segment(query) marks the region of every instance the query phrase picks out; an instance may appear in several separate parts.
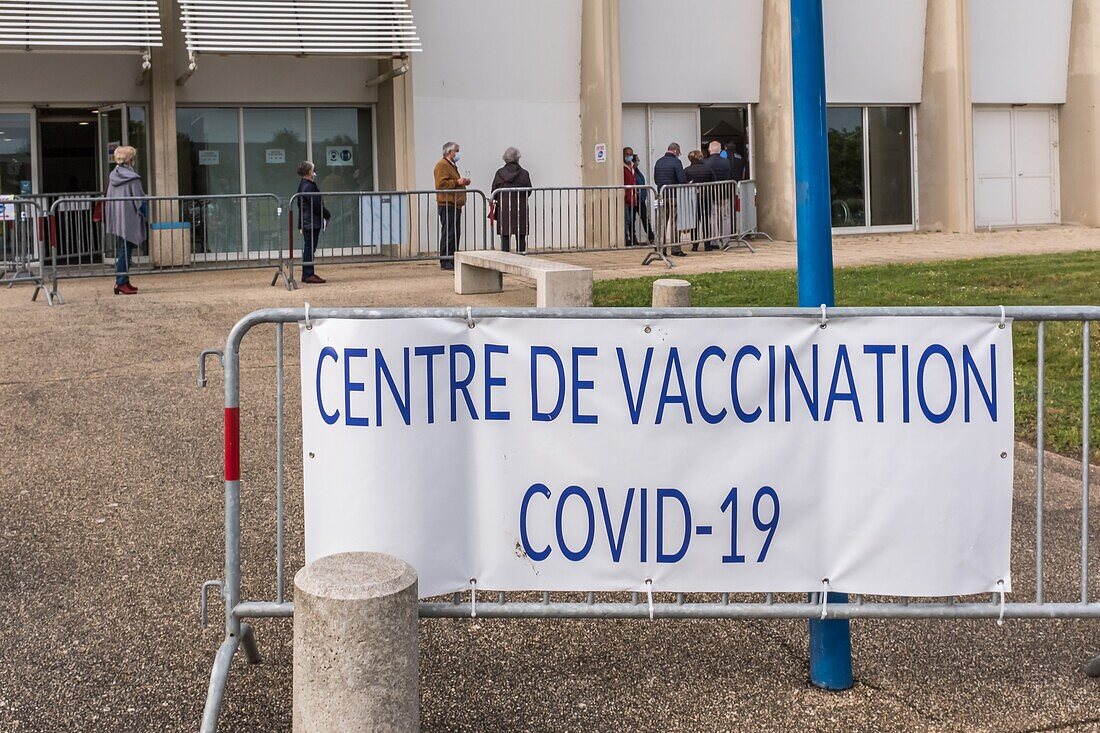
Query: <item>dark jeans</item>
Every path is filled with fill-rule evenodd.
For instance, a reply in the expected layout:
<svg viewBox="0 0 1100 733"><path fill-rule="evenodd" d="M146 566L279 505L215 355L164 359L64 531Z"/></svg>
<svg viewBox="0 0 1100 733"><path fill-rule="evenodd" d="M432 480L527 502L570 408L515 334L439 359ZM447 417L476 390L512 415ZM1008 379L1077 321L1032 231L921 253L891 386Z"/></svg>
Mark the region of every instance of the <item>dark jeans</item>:
<svg viewBox="0 0 1100 733"><path fill-rule="evenodd" d="M517 240L517 252L521 253L525 253L527 248L527 235L515 235ZM510 250L511 235L500 235L502 251L509 252Z"/></svg>
<svg viewBox="0 0 1100 733"><path fill-rule="evenodd" d="M315 255L321 230L317 229L308 229L302 231L303 237L302 262L302 277L306 278L315 275L314 263Z"/></svg>
<svg viewBox="0 0 1100 733"><path fill-rule="evenodd" d="M129 265L132 260L133 248L136 246L120 237L116 237L116 286L120 286L129 283Z"/></svg>
<svg viewBox="0 0 1100 733"><path fill-rule="evenodd" d="M654 240L653 232L650 224L648 206L644 201L632 209L632 217L636 215L640 221L650 243ZM630 235L634 235L633 220L630 226Z"/></svg>
<svg viewBox="0 0 1100 733"><path fill-rule="evenodd" d="M439 205L438 210L440 222L440 249L441 265L448 266L448 260L443 258L451 258L455 252L460 247L461 233L462 208L451 205Z"/></svg>

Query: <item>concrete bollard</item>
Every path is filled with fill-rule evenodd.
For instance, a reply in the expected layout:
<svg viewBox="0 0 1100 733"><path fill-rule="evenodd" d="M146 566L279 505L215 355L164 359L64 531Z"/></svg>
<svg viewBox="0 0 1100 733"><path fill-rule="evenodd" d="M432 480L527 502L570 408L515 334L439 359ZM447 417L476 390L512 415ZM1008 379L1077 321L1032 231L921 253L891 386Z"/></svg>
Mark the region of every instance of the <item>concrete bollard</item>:
<svg viewBox="0 0 1100 733"><path fill-rule="evenodd" d="M419 731L418 606L416 570L400 559L380 553L350 553L325 557L301 569L295 576L293 671L293 732L298 733L365 733L372 732L402 733Z"/></svg>
<svg viewBox="0 0 1100 733"><path fill-rule="evenodd" d="M691 307L691 285L688 281L679 279L660 279L653 282L652 297L652 307L657 308L684 308Z"/></svg>

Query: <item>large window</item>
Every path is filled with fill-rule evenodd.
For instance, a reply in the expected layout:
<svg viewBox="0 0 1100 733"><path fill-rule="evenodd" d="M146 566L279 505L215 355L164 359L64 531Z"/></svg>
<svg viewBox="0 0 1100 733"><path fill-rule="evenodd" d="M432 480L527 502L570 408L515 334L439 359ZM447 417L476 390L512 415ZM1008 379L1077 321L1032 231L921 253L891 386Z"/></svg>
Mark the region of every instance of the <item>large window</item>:
<svg viewBox="0 0 1100 733"><path fill-rule="evenodd" d="M249 108L180 108L177 112L180 194L187 196L212 196L226 194L273 194L284 203L298 190L297 166L303 160L312 159L317 167L317 181L324 193L370 191L374 189L374 151L372 110L351 108ZM196 226L195 254L260 252L285 247L285 220L278 220L276 204L254 199L244 205L236 200L196 202L203 209L204 221ZM360 197L346 197L348 206L341 206L342 198L333 197L325 201L334 218L324 239L331 245L346 241L359 245Z"/></svg>
<svg viewBox="0 0 1100 733"><path fill-rule="evenodd" d="M832 225L836 229L913 228L914 221L911 107L834 107L828 109Z"/></svg>
<svg viewBox="0 0 1100 733"><path fill-rule="evenodd" d="M32 179L31 148L31 128L30 115L23 113L0 113L0 195L31 194Z"/></svg>

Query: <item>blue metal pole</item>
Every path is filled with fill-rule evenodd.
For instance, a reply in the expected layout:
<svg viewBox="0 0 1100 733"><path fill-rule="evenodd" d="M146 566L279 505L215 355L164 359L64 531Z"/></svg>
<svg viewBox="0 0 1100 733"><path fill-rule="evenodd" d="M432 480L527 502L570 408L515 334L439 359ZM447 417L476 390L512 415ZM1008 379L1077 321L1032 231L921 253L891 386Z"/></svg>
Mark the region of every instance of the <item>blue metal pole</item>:
<svg viewBox="0 0 1100 733"><path fill-rule="evenodd" d="M828 154L822 0L791 0L791 29L797 223L798 289L799 305L807 307L830 306L835 305L832 253L830 199L830 179ZM810 680L815 686L830 690L845 690L853 686L850 625L846 619L809 622ZM848 595L829 593L829 603L846 603Z"/></svg>

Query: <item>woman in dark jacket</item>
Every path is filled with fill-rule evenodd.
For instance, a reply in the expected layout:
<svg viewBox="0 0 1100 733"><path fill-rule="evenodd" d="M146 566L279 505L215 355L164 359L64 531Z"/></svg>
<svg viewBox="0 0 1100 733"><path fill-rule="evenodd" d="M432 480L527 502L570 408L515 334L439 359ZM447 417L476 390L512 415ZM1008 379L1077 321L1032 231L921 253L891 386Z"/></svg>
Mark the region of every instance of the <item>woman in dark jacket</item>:
<svg viewBox="0 0 1100 733"><path fill-rule="evenodd" d="M303 235L302 264L302 282L310 284L325 284L325 280L314 273L314 260L319 238L331 216L330 212L324 207L319 188L316 183L316 169L312 162L304 161L298 165L298 173L301 178L298 188L299 229Z"/></svg>
<svg viewBox="0 0 1100 733"><path fill-rule="evenodd" d="M691 251L698 251L700 241L710 236L710 212L714 188L704 186L696 189L696 224L692 236L693 242ZM704 157L702 152L698 150L692 150L688 156L690 164L684 171L690 184L699 184L712 183L716 181L714 171L704 164Z"/></svg>
<svg viewBox="0 0 1100 733"><path fill-rule="evenodd" d="M492 185L492 195L495 206L495 217L501 241L501 249L506 252L510 251L510 240L513 235L517 240L517 252L523 255L526 251L529 222L529 198L531 194L532 183L529 173L518 164L522 154L514 147L509 147L503 154L504 166L496 172ZM501 189L529 189L524 191L499 190Z"/></svg>

